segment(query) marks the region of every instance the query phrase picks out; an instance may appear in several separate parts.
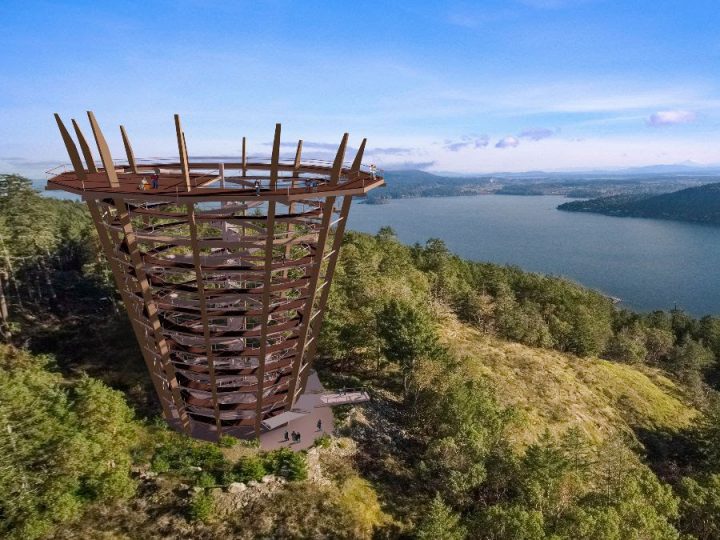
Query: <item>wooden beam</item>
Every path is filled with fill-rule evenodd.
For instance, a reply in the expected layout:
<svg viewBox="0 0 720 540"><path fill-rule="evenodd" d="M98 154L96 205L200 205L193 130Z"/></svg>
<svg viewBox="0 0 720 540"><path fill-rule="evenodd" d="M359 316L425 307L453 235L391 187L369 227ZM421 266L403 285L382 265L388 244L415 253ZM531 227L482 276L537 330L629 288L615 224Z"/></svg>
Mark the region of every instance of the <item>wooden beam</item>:
<svg viewBox="0 0 720 540"><path fill-rule="evenodd" d="M115 188L119 188L120 186L110 150L108 146L105 138L92 111L88 111L87 113L100 155L110 187Z"/></svg>
<svg viewBox="0 0 720 540"><path fill-rule="evenodd" d="M98 202L94 200L88 200L87 203L97 231L100 242L114 277L115 281L127 310L130 321L151 378L154 387L162 407L165 418L169 421L174 420L172 410L169 405L173 403L172 397L163 386L163 380L158 375L158 370L162 370L162 365L156 365L157 360L149 353L148 348L155 348L154 340L149 340L142 326L130 310L133 300L125 284L123 271L115 257L115 248L107 230L106 223L102 216Z"/></svg>
<svg viewBox="0 0 720 540"><path fill-rule="evenodd" d="M303 145L303 140L299 140L296 151L294 162L293 175L298 175L301 164L302 149Z"/></svg>
<svg viewBox="0 0 720 540"><path fill-rule="evenodd" d="M312 326L309 349L304 351L299 363L306 362L306 366L298 365L302 371L299 375L298 388L294 389L291 399L294 404L297 393L304 391L317 348L321 326L328 300L333 277L349 215L352 199L352 195L346 195L343 199L339 220L334 233L333 242L323 281L325 284L322 288L319 301L317 303L317 312L313 316L311 308L310 317ZM350 169L352 175L359 173L367 140L364 137Z"/></svg>
<svg viewBox="0 0 720 540"><path fill-rule="evenodd" d="M349 135L345 133L342 139L335 158L331 172L330 185L334 186L338 184L341 173Z"/></svg>
<svg viewBox="0 0 720 540"><path fill-rule="evenodd" d="M187 149L186 136L184 130L182 132L182 140L184 151L186 158L188 161L188 172L189 170L189 154Z"/></svg>
<svg viewBox="0 0 720 540"><path fill-rule="evenodd" d="M184 133L182 130L180 118L178 114L175 114L174 116L180 161L180 164L184 182L185 183L186 191L191 191L191 185L190 181L188 159L185 142Z"/></svg>
<svg viewBox="0 0 720 540"><path fill-rule="evenodd" d="M299 174L301 163L303 140L299 140L296 151L293 168L293 177L297 177ZM288 260L291 254L292 247L289 242L285 249L285 258ZM293 214L295 207L295 202L291 201L288 205L288 213ZM294 229L294 223L287 223L287 229L288 237ZM286 270L282 275L287 278L288 271Z"/></svg>
<svg viewBox="0 0 720 540"><path fill-rule="evenodd" d="M210 337L210 329L202 268L201 264L200 251L195 213L194 203L187 204L188 216L188 223L190 231L194 266L196 277L198 299L202 323L206 357L209 371L214 413L218 441L222 435L222 428L220 417L214 361L212 353L212 347Z"/></svg>
<svg viewBox="0 0 720 540"><path fill-rule="evenodd" d="M90 147L79 126L75 119L72 119L72 123L74 127L87 167L88 173L96 173L97 171Z"/></svg>
<svg viewBox="0 0 720 540"><path fill-rule="evenodd" d="M356 174L360 171L363 156L367 140L368 139L364 138L363 139L353 162L351 167L350 172Z"/></svg>
<svg viewBox="0 0 720 540"><path fill-rule="evenodd" d="M314 256L314 261L311 271L306 303L305 308L302 312L302 325L299 332L298 341L288 393L288 403L286 407L288 411L294 406L296 389L298 388L298 377L305 354L307 341L315 298L317 293L319 277L323 262L325 247L332 219L335 200L334 195L325 199L322 214L322 219Z"/></svg>
<svg viewBox="0 0 720 540"><path fill-rule="evenodd" d="M275 189L277 184L279 169L280 140L281 138L281 124L277 122L275 130L270 171L270 189Z"/></svg>
<svg viewBox="0 0 720 540"><path fill-rule="evenodd" d="M137 168L133 151L128 137L124 126L120 125L120 129L129 165L132 173L138 174Z"/></svg>
<svg viewBox="0 0 720 540"><path fill-rule="evenodd" d="M262 297L262 310L260 344L260 348L258 356L258 367L256 371L256 376L258 387L256 397L255 433L259 437L261 429L263 396L264 392L264 380L267 351L268 321L269 317L270 292L272 277L273 242L274 232L275 209L276 203L271 200L268 204L266 227L266 238L264 250L264 277Z"/></svg>
<svg viewBox="0 0 720 540"><path fill-rule="evenodd" d="M265 367L267 352L267 341L269 317L270 293L272 281L272 269L274 242L276 201L268 201L268 206L266 224L266 238L264 252L264 275L262 301L261 335L260 340L259 363L256 375L258 386L256 401L255 433L258 437L261 430ZM270 177L271 187L274 188L277 182L278 173L281 131L281 124L277 123L275 130L273 148L270 167Z"/></svg>
<svg viewBox="0 0 720 540"><path fill-rule="evenodd" d="M323 280L325 284L322 289L320 298L317 304L317 311L314 317L311 312L312 325L311 337L309 349L304 356L304 359L308 365L304 369L301 375L298 390L303 391L305 387L311 364L314 359L325 309L327 304L331 285L343 238L345 228L348 220L349 212L351 206L352 196L344 196L339 220L334 233L333 243L331 248L330 255ZM294 394L290 399L295 400Z"/></svg>
<svg viewBox="0 0 720 540"><path fill-rule="evenodd" d="M242 159L241 163L242 171L242 175L244 178L247 174L247 165L246 144L246 137L242 137Z"/></svg>
<svg viewBox="0 0 720 540"><path fill-rule="evenodd" d="M54 115L64 143L72 164L75 174L82 183L86 180L86 173L79 155L75 143L66 128L59 115L56 112Z"/></svg>
<svg viewBox="0 0 720 540"><path fill-rule="evenodd" d="M118 197L114 201L117 212L117 217L120 223L127 248L132 264L135 277L140 287L147 315L168 381L175 404L180 416L184 431L189 434L191 429L189 417L185 411L184 401L180 393L179 386L176 375L175 369L170 358L170 351L161 326L158 315L158 309L152 294L152 290L145 272L145 267L137 243L137 239L125 201Z"/></svg>

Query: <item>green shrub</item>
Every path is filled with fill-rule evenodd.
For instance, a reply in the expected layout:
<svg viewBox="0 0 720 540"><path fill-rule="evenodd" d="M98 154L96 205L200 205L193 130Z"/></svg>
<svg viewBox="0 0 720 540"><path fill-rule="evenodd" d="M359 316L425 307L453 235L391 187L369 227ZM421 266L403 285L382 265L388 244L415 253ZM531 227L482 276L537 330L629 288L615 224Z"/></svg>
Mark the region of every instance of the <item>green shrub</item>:
<svg viewBox="0 0 720 540"><path fill-rule="evenodd" d="M153 458L151 464L151 468L154 472L163 473L167 472L171 469L171 465L166 456L162 455L158 455Z"/></svg>
<svg viewBox="0 0 720 540"><path fill-rule="evenodd" d="M233 471L236 481L246 482L251 480L260 481L267 473L265 465L260 457L256 456L246 456L241 458L234 466Z"/></svg>
<svg viewBox="0 0 720 540"><path fill-rule="evenodd" d="M260 442L258 438L253 438L255 439L244 440L240 441L240 445L243 447L248 448L259 448L260 446Z"/></svg>
<svg viewBox="0 0 720 540"><path fill-rule="evenodd" d="M344 423L347 418L352 410L353 406L348 404L343 404L332 407L332 411L334 420L336 425L340 425Z"/></svg>
<svg viewBox="0 0 720 540"><path fill-rule="evenodd" d="M292 481L298 481L307 479L307 461L304 453L297 453L287 448L280 448L269 453L266 458L266 469L274 474L284 477Z"/></svg>
<svg viewBox="0 0 720 540"><path fill-rule="evenodd" d="M238 439L234 437L226 435L222 435L217 444L219 447L226 448L232 448L238 443Z"/></svg>
<svg viewBox="0 0 720 540"><path fill-rule="evenodd" d="M327 434L323 434L322 436L315 440L313 446L323 448L329 448L331 444L332 438Z"/></svg>
<svg viewBox="0 0 720 540"><path fill-rule="evenodd" d="M212 494L203 491L194 495L190 503L189 514L191 520L194 521L207 522L211 520L215 511L215 503Z"/></svg>
<svg viewBox="0 0 720 540"><path fill-rule="evenodd" d="M219 484L226 486L232 483L241 481L238 475L232 470L223 471L223 472L220 476L219 480Z"/></svg>
<svg viewBox="0 0 720 540"><path fill-rule="evenodd" d="M217 484L216 478L212 475L208 473L203 471L198 474L195 479L195 485L199 487L208 488L216 486Z"/></svg>
<svg viewBox="0 0 720 540"><path fill-rule="evenodd" d="M199 467L203 470L212 474L217 472L219 476L225 468L227 463L220 449L215 445L203 442L195 441L185 436L173 433L168 440L156 449L151 461L151 468L157 472L175 472L183 474L189 473L191 467Z"/></svg>

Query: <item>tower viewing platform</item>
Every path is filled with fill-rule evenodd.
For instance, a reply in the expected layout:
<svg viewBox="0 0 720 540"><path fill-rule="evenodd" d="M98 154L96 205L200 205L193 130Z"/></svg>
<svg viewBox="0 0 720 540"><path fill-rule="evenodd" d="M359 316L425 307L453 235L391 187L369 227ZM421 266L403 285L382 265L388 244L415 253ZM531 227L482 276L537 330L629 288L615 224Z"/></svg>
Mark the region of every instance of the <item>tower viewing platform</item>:
<svg viewBox="0 0 720 540"><path fill-rule="evenodd" d="M303 160L300 140L291 159L281 159L281 126L277 123L270 158L247 158L245 137L240 158L193 160L188 157L186 139L178 115L175 119L179 159L169 160L136 160L126 129L120 127L126 159L115 161L93 113L87 113L100 159L96 159L77 121L72 120L75 139L57 114L56 120L72 164L53 169L46 187L76 193L87 203L167 421L191 436L214 439L222 435L260 436L273 417L292 411L307 384L352 199L385 183L375 168L361 165L366 139L361 144L352 162L344 162L349 136L343 135L333 162Z"/></svg>

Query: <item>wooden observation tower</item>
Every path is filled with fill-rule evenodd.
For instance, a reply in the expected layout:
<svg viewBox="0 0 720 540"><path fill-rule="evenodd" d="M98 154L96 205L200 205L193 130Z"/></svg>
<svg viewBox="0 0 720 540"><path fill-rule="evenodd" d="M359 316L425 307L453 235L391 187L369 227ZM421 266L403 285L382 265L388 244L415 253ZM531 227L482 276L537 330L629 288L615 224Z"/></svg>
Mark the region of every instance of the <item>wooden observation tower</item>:
<svg viewBox="0 0 720 540"><path fill-rule="evenodd" d="M59 116L55 116L72 165L49 179L47 187L77 194L87 203L167 421L192 436L212 439L226 433L241 436L260 435L263 421L290 410L305 387L316 348L331 283L353 196L360 196L385 183L374 169L361 166L365 139L351 163L345 163L348 134L343 135L333 163L302 159L302 141L298 142L293 160L280 159L281 127L277 123L270 159L247 158L244 141L241 159L190 160L179 117L175 115L179 160L136 160L125 128L120 127L127 160L115 161L93 113L87 113L100 158L98 163L76 120L71 122L77 143Z"/></svg>

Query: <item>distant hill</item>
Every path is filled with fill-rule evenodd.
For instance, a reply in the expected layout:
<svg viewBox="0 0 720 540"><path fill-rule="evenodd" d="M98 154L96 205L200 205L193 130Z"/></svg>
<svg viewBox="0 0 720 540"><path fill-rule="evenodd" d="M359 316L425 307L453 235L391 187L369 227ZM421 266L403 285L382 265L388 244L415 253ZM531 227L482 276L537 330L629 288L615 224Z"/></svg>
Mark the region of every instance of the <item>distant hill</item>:
<svg viewBox="0 0 720 540"><path fill-rule="evenodd" d="M658 195L639 194L623 195L596 198L584 201L575 201L562 204L557 209L568 211L601 213L607 215L625 217L638 217L675 220L703 223L720 224L720 183L713 183Z"/></svg>
<svg viewBox="0 0 720 540"><path fill-rule="evenodd" d="M588 198L637 195L649 196L672 192L701 184L720 181L720 174L709 176L707 172L702 174L691 174L689 167L685 166L685 173L654 172L642 171L624 174L614 173L547 173L540 171L521 173L498 173L490 175L458 176L435 174L419 170L390 170L384 172L386 183L383 189L371 191L365 200L370 204L385 203L392 199L500 194L498 195L561 195L573 198Z"/></svg>
<svg viewBox="0 0 720 540"><path fill-rule="evenodd" d="M490 177L463 177L441 176L418 170L393 170L384 172L386 185L383 189L370 192L367 197L366 201L371 204L383 203L390 199L468 195L474 195L490 192L493 185Z"/></svg>

